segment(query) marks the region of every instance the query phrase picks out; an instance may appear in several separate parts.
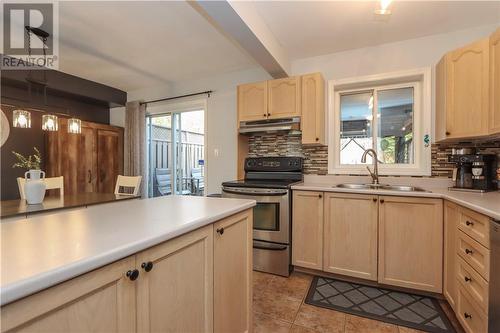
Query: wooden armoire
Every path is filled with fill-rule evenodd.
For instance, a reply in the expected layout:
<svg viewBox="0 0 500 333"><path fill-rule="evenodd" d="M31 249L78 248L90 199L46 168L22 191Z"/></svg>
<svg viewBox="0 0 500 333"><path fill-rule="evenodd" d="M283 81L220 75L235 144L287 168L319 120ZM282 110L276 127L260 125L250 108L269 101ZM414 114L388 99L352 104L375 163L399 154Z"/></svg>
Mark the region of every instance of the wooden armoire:
<svg viewBox="0 0 500 333"><path fill-rule="evenodd" d="M123 173L123 128L107 125L82 121L81 134L68 133L67 126L67 119L59 119L59 130L55 132L49 132L46 138L46 165L47 177L64 176L64 186L65 194L74 194L88 192L113 193L117 176Z"/></svg>

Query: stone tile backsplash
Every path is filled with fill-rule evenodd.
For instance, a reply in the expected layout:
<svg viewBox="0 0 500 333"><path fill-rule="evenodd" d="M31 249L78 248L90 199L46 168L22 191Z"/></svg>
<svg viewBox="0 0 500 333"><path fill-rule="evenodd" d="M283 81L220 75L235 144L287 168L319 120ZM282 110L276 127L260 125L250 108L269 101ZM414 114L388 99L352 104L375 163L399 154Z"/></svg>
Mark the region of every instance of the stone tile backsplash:
<svg viewBox="0 0 500 333"><path fill-rule="evenodd" d="M254 134L249 137L249 156L253 157L268 156L299 156L304 158L304 174L325 175L328 173L328 147L323 145L302 145L300 132L292 132L286 133L276 133ZM500 139L473 145L469 144L452 145L432 144L432 163L431 167L432 173L432 177L438 177L451 178L452 174L453 164L447 163L447 155L451 154L452 147L467 147L474 146L482 153L492 153L500 156Z"/></svg>

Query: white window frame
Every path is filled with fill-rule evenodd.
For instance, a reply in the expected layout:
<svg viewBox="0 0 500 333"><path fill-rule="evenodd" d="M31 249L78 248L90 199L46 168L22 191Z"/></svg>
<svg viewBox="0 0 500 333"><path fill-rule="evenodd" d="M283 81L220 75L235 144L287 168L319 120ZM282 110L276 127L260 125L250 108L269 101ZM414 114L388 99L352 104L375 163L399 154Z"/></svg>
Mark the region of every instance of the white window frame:
<svg viewBox="0 0 500 333"><path fill-rule="evenodd" d="M413 70L374 75L338 80L329 80L328 85L328 120L328 174L367 174L366 164L348 165L340 165L340 158L340 98L341 94L377 90L394 89L408 87L414 87L414 105L413 120L414 164L379 164L379 175L431 176L431 138L432 126L431 122L432 116L432 86L431 67ZM374 94L374 101L373 110L377 110L377 94ZM373 135L377 135L376 123L372 129Z"/></svg>

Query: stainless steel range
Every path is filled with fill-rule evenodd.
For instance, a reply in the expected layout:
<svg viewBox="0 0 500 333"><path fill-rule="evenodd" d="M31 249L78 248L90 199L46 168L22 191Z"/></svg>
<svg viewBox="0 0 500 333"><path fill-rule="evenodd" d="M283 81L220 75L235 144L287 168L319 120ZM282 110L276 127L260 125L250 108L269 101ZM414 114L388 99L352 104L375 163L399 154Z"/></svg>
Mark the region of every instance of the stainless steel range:
<svg viewBox="0 0 500 333"><path fill-rule="evenodd" d="M255 270L271 273L284 276L289 276L291 264L291 185L303 181L303 160L299 157L261 157L257 158L246 158L245 163L245 179L222 183L222 196L228 198L241 198L257 200L257 204L254 208L253 235L253 264Z"/></svg>

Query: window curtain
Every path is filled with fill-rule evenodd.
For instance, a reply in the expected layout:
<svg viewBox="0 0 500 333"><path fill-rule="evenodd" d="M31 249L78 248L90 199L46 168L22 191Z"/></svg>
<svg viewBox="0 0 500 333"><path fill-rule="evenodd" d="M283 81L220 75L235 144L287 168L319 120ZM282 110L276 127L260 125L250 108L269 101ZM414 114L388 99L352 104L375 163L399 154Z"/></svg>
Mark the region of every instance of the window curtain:
<svg viewBox="0 0 500 333"><path fill-rule="evenodd" d="M124 173L128 176L142 176L141 184L139 192L142 198L146 197L148 192L146 186L147 186L146 149L146 104L142 104L138 101L131 101L126 104L125 118L124 143Z"/></svg>

